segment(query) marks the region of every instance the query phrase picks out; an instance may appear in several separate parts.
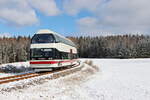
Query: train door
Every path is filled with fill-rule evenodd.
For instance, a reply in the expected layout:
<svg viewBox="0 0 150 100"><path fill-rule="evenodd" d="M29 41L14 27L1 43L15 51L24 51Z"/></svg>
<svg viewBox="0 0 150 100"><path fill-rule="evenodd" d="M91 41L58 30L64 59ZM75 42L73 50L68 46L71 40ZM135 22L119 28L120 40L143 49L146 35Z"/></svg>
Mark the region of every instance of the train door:
<svg viewBox="0 0 150 100"><path fill-rule="evenodd" d="M73 59L73 53L71 48L70 51L70 59Z"/></svg>
<svg viewBox="0 0 150 100"><path fill-rule="evenodd" d="M72 60L72 56L73 52L71 48L70 50L70 60ZM72 62L69 63L72 65Z"/></svg>

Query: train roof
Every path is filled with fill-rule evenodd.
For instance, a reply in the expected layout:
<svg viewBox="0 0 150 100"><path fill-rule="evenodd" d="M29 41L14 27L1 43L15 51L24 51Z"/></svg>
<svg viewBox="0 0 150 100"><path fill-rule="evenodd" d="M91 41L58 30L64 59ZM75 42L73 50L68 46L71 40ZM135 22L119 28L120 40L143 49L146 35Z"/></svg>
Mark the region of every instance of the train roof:
<svg viewBox="0 0 150 100"><path fill-rule="evenodd" d="M71 46L75 46L76 47L74 43L69 39L68 39L65 37L51 30L47 29L43 29L39 30L36 34L53 34L55 37L55 35L60 37L64 39L64 40L68 40L64 42L68 42L67 41L69 42L73 45Z"/></svg>
<svg viewBox="0 0 150 100"><path fill-rule="evenodd" d="M54 31L46 29L41 29L43 30L39 30L36 34L46 34L44 33L48 34L51 34L56 33Z"/></svg>
<svg viewBox="0 0 150 100"><path fill-rule="evenodd" d="M51 30L47 29L43 29L39 30L36 34L53 34L58 35L58 36L68 40L72 42L70 39L68 39L65 37Z"/></svg>

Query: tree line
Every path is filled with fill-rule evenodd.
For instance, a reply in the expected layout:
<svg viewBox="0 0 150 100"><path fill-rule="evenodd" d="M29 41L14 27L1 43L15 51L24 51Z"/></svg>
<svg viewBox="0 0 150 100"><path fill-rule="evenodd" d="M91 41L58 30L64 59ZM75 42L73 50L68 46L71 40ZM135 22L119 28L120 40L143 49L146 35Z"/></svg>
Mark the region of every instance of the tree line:
<svg viewBox="0 0 150 100"><path fill-rule="evenodd" d="M149 58L150 56L150 36L142 35L117 35L115 36L106 36L88 37L67 37L70 39L77 45L79 57L84 58L126 58ZM30 50L30 42L31 38L29 37L25 37L19 36L17 37L11 37L7 38L7 37L0 38L0 64L5 63L7 63L16 62L29 60Z"/></svg>
<svg viewBox="0 0 150 100"><path fill-rule="evenodd" d="M0 64L5 63L10 63L14 62L25 61L29 59L29 56L30 52L29 54L30 47L29 49L30 45L30 37L23 37L19 36L17 37L12 37L8 38L6 37L0 38Z"/></svg>
<svg viewBox="0 0 150 100"><path fill-rule="evenodd" d="M79 37L73 38L75 37L70 37L71 40L75 42L78 48L79 56L79 57L84 58L149 58L150 56L150 36L142 35L118 35L116 36L106 36L88 37Z"/></svg>

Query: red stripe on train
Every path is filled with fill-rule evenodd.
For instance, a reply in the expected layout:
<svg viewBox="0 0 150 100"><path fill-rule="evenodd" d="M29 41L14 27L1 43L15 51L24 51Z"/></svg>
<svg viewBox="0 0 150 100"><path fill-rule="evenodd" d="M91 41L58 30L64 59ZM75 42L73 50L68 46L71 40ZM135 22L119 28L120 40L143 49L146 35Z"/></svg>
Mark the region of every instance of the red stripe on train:
<svg viewBox="0 0 150 100"><path fill-rule="evenodd" d="M30 64L55 64L59 62L60 61L38 61L34 62L30 62Z"/></svg>
<svg viewBox="0 0 150 100"><path fill-rule="evenodd" d="M60 63L73 62L75 60L68 60L66 61L36 61L32 62L31 60L30 64L53 64Z"/></svg>

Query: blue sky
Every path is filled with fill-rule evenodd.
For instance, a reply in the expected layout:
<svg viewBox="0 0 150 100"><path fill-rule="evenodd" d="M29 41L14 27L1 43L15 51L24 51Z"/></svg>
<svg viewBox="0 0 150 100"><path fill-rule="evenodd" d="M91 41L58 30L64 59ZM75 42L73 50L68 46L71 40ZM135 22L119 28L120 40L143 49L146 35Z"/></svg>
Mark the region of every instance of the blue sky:
<svg viewBox="0 0 150 100"><path fill-rule="evenodd" d="M71 33L76 32L77 28L76 30L76 26L74 20L75 18L74 17L70 17L66 15L54 16L43 16L42 14L38 14L38 15L40 22L36 25L26 26L20 27L10 26L6 24L0 24L1 32L2 33L12 33L12 35L27 35L25 36L31 35L40 29L50 29L60 33L64 33L62 34L66 33L65 35L69 35L68 33Z"/></svg>
<svg viewBox="0 0 150 100"><path fill-rule="evenodd" d="M126 34L124 33L133 34L139 33L142 34L149 34L150 30L149 28L150 24L149 16L150 16L149 6L150 2L149 0L132 0L132 2L129 0L41 0L5 0L1 0L0 3L0 36L6 35L15 36L21 35L22 36L26 36L30 35L31 36L37 31L40 29L50 29L66 36L89 35L96 35L119 34Z"/></svg>

